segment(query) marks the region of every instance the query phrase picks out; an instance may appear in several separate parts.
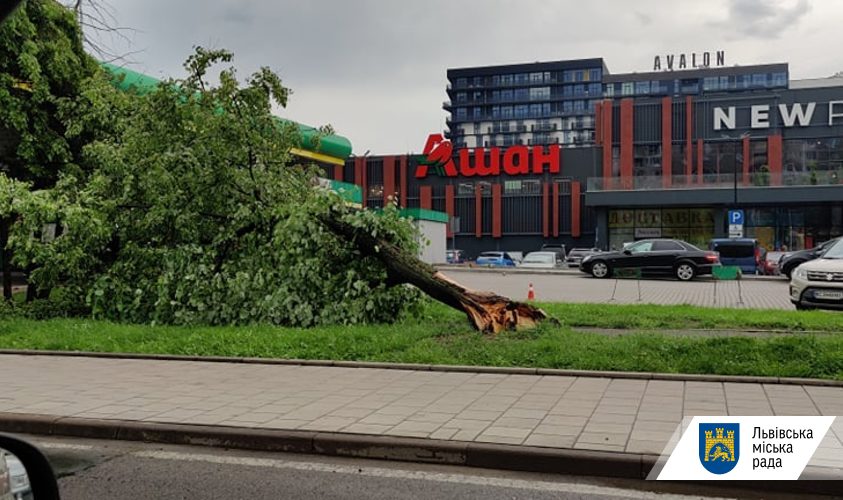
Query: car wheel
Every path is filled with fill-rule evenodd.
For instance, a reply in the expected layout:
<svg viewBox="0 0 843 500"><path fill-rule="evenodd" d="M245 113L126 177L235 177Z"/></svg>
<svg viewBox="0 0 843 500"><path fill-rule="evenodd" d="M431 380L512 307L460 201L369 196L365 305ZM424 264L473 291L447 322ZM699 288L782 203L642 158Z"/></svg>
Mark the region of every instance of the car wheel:
<svg viewBox="0 0 843 500"><path fill-rule="evenodd" d="M693 279L696 274L696 270L694 266L688 263L680 263L675 270L675 276L681 281L689 281Z"/></svg>
<svg viewBox="0 0 843 500"><path fill-rule="evenodd" d="M607 263L603 261L597 261L592 264L591 269L591 273L593 277L601 279L609 277L611 275L611 271Z"/></svg>

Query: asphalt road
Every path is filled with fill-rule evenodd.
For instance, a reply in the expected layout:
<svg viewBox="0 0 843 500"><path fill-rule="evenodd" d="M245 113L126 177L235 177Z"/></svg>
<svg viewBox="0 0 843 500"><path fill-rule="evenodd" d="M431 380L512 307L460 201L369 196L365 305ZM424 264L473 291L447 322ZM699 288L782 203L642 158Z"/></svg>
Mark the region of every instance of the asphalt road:
<svg viewBox="0 0 843 500"><path fill-rule="evenodd" d="M238 498L261 499L429 499L482 499L486 500L521 499L672 499L681 500L695 498L806 498L802 496L760 494L747 490L729 491L719 487L511 472L459 467L228 450L203 447L167 446L140 443L48 437L31 437L32 441L46 453L58 474L62 498L69 500L102 498L137 499L227 499Z"/></svg>
<svg viewBox="0 0 843 500"><path fill-rule="evenodd" d="M447 276L468 287L480 290L489 290L519 300L526 300L529 284L533 283L537 300L554 302L632 304L644 303L674 305L683 304L711 307L726 307L793 310L788 293L788 281L781 279L745 279L741 281L724 281L716 282L709 278L696 279L690 282L682 282L672 279L595 279L581 272L565 274L529 274L518 272L491 272L483 270L452 270L442 270Z"/></svg>

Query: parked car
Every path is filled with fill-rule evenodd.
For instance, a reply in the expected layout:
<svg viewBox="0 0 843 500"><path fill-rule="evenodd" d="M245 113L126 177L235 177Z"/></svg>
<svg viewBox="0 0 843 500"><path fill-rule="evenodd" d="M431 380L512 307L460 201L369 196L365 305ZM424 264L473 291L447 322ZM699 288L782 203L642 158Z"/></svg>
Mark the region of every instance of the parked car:
<svg viewBox="0 0 843 500"><path fill-rule="evenodd" d="M750 238L716 238L709 241L709 249L718 253L720 261L724 266L738 266L743 274L758 274L761 272L764 253L764 249L758 245L757 240Z"/></svg>
<svg viewBox="0 0 843 500"><path fill-rule="evenodd" d="M493 251L489 252L482 252L475 262L477 266L500 267L515 267L516 265L515 260L506 252Z"/></svg>
<svg viewBox="0 0 843 500"><path fill-rule="evenodd" d="M837 240L834 244L826 248L821 257L802 263L793 270L789 289L791 301L798 310L812 309L816 308L825 309L843 309L843 241Z"/></svg>
<svg viewBox="0 0 843 500"><path fill-rule="evenodd" d="M779 261L787 254L784 252L774 251L772 252L767 252L765 260L762 263L762 274L770 276L774 276L779 275Z"/></svg>
<svg viewBox="0 0 843 500"><path fill-rule="evenodd" d="M782 258L779 263L779 267L780 273L786 276L790 279L794 269L803 263L822 257L823 253L841 239L839 238L834 238L823 243L814 248L797 251L792 252Z"/></svg>
<svg viewBox="0 0 843 500"><path fill-rule="evenodd" d="M6 454L5 460L8 468L10 488L13 500L22 500L30 498L31 490L30 482L25 468L15 455Z"/></svg>
<svg viewBox="0 0 843 500"><path fill-rule="evenodd" d="M462 250L446 250L446 262L449 264L460 264L465 262L465 258L464 254Z"/></svg>
<svg viewBox="0 0 843 500"><path fill-rule="evenodd" d="M620 251L595 254L583 258L580 269L596 278L608 278L617 270L627 268L640 269L642 274L671 275L682 281L688 281L697 276L711 274L712 267L720 263L716 252L710 251L704 251L684 241L667 239L640 240Z"/></svg>
<svg viewBox="0 0 843 500"><path fill-rule="evenodd" d="M543 244L540 251L547 252L553 252L559 255L561 260L564 260L566 258L567 254L566 246L563 244Z"/></svg>
<svg viewBox="0 0 843 500"><path fill-rule="evenodd" d="M557 253L553 252L548 252L541 251L537 252L531 252L526 255L520 265L523 268L536 268L551 269L560 267L562 261Z"/></svg>
<svg viewBox="0 0 843 500"><path fill-rule="evenodd" d="M523 252L519 251L508 251L504 253L509 254L516 263L516 265L520 265L524 258L524 256Z"/></svg>
<svg viewBox="0 0 843 500"><path fill-rule="evenodd" d="M5 453L0 449L0 500L15 500L12 496L10 472L5 457Z"/></svg>
<svg viewBox="0 0 843 500"><path fill-rule="evenodd" d="M568 254L566 258L566 262L568 267L580 267L581 262L584 257L595 254L601 252L601 250L594 248L573 248Z"/></svg>

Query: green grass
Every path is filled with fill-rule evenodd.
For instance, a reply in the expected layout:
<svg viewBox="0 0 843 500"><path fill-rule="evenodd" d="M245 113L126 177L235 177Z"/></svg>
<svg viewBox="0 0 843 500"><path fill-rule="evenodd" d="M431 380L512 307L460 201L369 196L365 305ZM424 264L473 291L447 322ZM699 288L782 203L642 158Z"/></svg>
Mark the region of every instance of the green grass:
<svg viewBox="0 0 843 500"><path fill-rule="evenodd" d="M545 324L534 330L504 333L492 339L470 330L462 314L432 303L416 315L393 325L380 325L302 329L265 326L237 327L177 327L116 324L112 322L76 319L35 320L8 318L0 320L0 348L289 358L556 368L829 378L843 380L843 333L837 333L841 315L818 312L721 310L681 306L625 306L545 304L545 308L563 322L559 325ZM653 333L633 333L640 329L683 328L759 328L828 331L824 334L803 334L765 338L673 336ZM629 327L630 334L613 336L576 332L570 326Z"/></svg>

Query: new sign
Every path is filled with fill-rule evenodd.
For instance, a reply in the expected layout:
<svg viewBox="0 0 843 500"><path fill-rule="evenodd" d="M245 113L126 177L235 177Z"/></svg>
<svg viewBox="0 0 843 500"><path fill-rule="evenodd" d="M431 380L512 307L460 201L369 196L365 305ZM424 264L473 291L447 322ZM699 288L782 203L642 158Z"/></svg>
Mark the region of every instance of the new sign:
<svg viewBox="0 0 843 500"><path fill-rule="evenodd" d="M560 174L560 145L549 145L546 150L543 146L528 147L521 145L512 146L502 151L498 147L487 148L474 148L473 153L467 149L458 150L458 165L453 158L454 149L451 142L443 138L442 134L430 134L423 151L425 158L417 167L415 177L421 179L428 176L431 167L437 170L440 175L448 177L497 176L502 173L513 176L543 173L546 166L549 173Z"/></svg>
<svg viewBox="0 0 843 500"><path fill-rule="evenodd" d="M807 102L809 103L780 104L774 108L768 104L754 105L750 106L750 127L754 129L770 128L771 113L778 113L781 119L780 123L785 127L805 127L811 125L817 106L817 102ZM735 106L727 107L713 107L713 123L715 131L726 129L733 131L736 127L737 115ZM828 107L828 118L827 125L832 127L835 123L835 119L843 118L843 101L838 100L821 104Z"/></svg>

